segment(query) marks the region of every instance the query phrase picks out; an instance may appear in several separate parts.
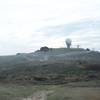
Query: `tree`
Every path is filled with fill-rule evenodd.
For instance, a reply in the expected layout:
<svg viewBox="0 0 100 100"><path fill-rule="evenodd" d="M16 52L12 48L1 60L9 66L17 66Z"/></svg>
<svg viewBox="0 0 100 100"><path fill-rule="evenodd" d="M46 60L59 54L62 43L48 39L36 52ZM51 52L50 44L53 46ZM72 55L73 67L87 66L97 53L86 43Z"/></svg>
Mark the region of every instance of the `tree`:
<svg viewBox="0 0 100 100"><path fill-rule="evenodd" d="M70 49L72 42L72 40L70 39L66 39L66 41L65 41L68 49L69 47Z"/></svg>
<svg viewBox="0 0 100 100"><path fill-rule="evenodd" d="M89 47L88 49L87 47L86 51L90 51Z"/></svg>
<svg viewBox="0 0 100 100"><path fill-rule="evenodd" d="M41 46L40 51L44 51L45 52L49 51L49 48L46 46L43 47L42 48Z"/></svg>

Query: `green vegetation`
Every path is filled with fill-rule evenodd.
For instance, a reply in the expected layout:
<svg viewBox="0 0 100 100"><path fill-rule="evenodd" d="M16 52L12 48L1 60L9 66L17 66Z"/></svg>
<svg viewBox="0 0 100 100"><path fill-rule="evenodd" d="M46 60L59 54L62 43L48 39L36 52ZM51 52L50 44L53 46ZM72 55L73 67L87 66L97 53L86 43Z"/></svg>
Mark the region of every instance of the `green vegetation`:
<svg viewBox="0 0 100 100"><path fill-rule="evenodd" d="M67 87L63 86L65 87L60 87L58 88L57 86L57 88L53 94L49 95L47 100L100 100L100 95L99 97L100 89L99 87L98 89L96 88L90 87L92 88L84 87L85 88L79 87L75 88L71 87L73 88Z"/></svg>
<svg viewBox="0 0 100 100"><path fill-rule="evenodd" d="M10 84L0 84L0 100L21 100L22 97L26 97L32 94L33 93L33 89L29 86L25 87L26 86L21 86Z"/></svg>
<svg viewBox="0 0 100 100"><path fill-rule="evenodd" d="M35 93L42 93L47 96L47 100L100 100L100 95L99 97L100 91L100 53L98 52L90 51L82 49L70 48L71 49L63 48L58 48L52 49L45 47L41 49L43 51L39 50L33 53L24 54L18 53L17 55L9 56L1 56L0 59L0 100L23 100L23 98L29 97L33 95ZM51 91L53 92L47 94L46 91ZM38 91L42 91L43 92L38 92Z"/></svg>
<svg viewBox="0 0 100 100"><path fill-rule="evenodd" d="M89 51L83 49L71 48L70 49L64 48L58 48L52 49L52 50L46 47L41 48L44 50L45 48L49 50L47 51L40 51L42 50L33 53L23 54L19 54L11 56L4 56L0 57L0 81L3 82L19 83L23 83L28 84L26 83L37 84L57 84L66 83L74 81L82 81L95 80L95 79L99 80L100 78L100 73L99 71L100 67L100 63L99 58L100 60L100 54L99 52Z"/></svg>
<svg viewBox="0 0 100 100"><path fill-rule="evenodd" d="M47 94L47 100L100 100L100 95L99 97L100 91L100 81L90 81L86 82L73 82L68 84L58 85L34 85L30 84L26 85L10 84L0 84L0 100L22 100L24 98L30 97L34 94L35 94L40 91L52 91Z"/></svg>

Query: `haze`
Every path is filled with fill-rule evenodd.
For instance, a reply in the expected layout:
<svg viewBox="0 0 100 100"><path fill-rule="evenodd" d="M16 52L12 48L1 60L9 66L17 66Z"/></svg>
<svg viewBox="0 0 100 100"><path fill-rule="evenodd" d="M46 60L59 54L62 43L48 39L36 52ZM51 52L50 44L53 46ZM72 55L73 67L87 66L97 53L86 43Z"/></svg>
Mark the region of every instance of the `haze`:
<svg viewBox="0 0 100 100"><path fill-rule="evenodd" d="M66 46L64 42L66 38L71 38L73 42L73 47L76 47L77 44L84 48L88 48L92 49L93 48L96 50L100 50L100 4L100 0L0 0L0 55L7 55L14 54L18 52L33 52L33 51L38 49L42 46L55 47L64 47Z"/></svg>

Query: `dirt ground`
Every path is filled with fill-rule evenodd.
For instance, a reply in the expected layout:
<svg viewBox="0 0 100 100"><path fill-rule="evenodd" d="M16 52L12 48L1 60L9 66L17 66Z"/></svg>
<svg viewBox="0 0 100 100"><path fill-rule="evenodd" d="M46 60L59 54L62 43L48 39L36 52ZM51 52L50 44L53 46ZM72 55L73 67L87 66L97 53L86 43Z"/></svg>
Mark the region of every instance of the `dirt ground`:
<svg viewBox="0 0 100 100"><path fill-rule="evenodd" d="M47 95L51 93L53 93L53 91L41 91L34 93L31 97L25 98L22 100L47 100Z"/></svg>

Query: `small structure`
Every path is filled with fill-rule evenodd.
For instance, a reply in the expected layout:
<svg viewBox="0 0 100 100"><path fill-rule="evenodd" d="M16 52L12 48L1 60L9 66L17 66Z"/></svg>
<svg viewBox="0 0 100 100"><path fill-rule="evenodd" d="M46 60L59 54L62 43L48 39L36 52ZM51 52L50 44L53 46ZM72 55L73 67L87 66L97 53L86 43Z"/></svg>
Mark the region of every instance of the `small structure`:
<svg viewBox="0 0 100 100"><path fill-rule="evenodd" d="M72 42L72 40L70 39L66 39L66 41L65 41L68 49L69 47L70 49Z"/></svg>
<svg viewBox="0 0 100 100"><path fill-rule="evenodd" d="M77 48L80 48L80 45L78 43Z"/></svg>

